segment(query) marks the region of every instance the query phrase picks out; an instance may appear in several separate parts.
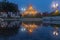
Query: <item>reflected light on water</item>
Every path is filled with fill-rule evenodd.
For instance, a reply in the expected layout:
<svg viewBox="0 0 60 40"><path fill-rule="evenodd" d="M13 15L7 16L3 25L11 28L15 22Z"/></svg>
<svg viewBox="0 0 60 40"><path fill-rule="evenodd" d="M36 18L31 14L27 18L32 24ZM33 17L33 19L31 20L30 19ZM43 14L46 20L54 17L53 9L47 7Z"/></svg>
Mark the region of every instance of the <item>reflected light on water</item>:
<svg viewBox="0 0 60 40"><path fill-rule="evenodd" d="M28 24L22 23L22 25L25 29L26 28L27 31L31 33L32 31L33 33L33 30L37 28L37 25L35 24Z"/></svg>
<svg viewBox="0 0 60 40"><path fill-rule="evenodd" d="M54 35L58 36L60 34L56 31L54 31L53 34Z"/></svg>
<svg viewBox="0 0 60 40"><path fill-rule="evenodd" d="M21 28L21 31L26 31L26 28Z"/></svg>
<svg viewBox="0 0 60 40"><path fill-rule="evenodd" d="M53 31L53 35L54 35L58 36L59 34L58 28L59 27L55 26L55 31Z"/></svg>

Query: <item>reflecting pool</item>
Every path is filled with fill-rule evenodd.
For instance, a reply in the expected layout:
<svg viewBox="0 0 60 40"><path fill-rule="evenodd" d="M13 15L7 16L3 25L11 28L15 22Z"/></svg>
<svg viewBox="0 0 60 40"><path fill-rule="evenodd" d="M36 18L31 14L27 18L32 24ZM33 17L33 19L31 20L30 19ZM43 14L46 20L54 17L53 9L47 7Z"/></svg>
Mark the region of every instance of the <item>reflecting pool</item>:
<svg viewBox="0 0 60 40"><path fill-rule="evenodd" d="M51 24L38 22L27 22L13 21L3 21L1 22L0 23L0 40L60 40L60 24Z"/></svg>

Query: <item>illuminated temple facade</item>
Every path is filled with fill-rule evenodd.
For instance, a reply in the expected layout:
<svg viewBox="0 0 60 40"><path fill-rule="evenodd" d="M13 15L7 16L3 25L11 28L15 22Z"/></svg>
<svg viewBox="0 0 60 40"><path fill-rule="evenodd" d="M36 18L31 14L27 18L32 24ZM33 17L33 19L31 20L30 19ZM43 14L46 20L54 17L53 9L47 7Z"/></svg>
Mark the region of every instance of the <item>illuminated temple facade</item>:
<svg viewBox="0 0 60 40"><path fill-rule="evenodd" d="M33 16L36 15L37 11L31 6L33 5L29 5L27 9L22 13L22 16L31 15Z"/></svg>

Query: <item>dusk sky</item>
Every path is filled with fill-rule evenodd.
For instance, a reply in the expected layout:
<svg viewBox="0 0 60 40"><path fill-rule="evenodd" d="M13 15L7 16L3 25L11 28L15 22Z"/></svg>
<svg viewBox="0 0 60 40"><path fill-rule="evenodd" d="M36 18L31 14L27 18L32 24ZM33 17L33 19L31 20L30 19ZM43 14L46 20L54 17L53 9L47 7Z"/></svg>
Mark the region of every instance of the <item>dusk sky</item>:
<svg viewBox="0 0 60 40"><path fill-rule="evenodd" d="M19 9L21 9L23 7L28 7L29 4L32 4L35 9L42 12L46 12L46 11L50 12L52 10L51 5L53 1L58 1L59 2L60 0L9 0L7 1L12 2L18 4ZM59 4L59 5L60 5L60 4Z"/></svg>

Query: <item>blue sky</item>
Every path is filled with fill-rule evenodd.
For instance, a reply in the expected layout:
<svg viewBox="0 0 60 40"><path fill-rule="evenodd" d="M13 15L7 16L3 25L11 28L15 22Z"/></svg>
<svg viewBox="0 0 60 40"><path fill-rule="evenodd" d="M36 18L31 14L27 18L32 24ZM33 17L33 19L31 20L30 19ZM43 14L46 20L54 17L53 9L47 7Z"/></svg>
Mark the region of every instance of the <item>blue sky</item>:
<svg viewBox="0 0 60 40"><path fill-rule="evenodd" d="M7 1L12 2L18 4L19 9L23 7L26 7L30 4L32 4L35 9L42 12L46 12L46 11L50 12L52 9L51 10L51 5L53 1L60 1L60 0L9 0Z"/></svg>

